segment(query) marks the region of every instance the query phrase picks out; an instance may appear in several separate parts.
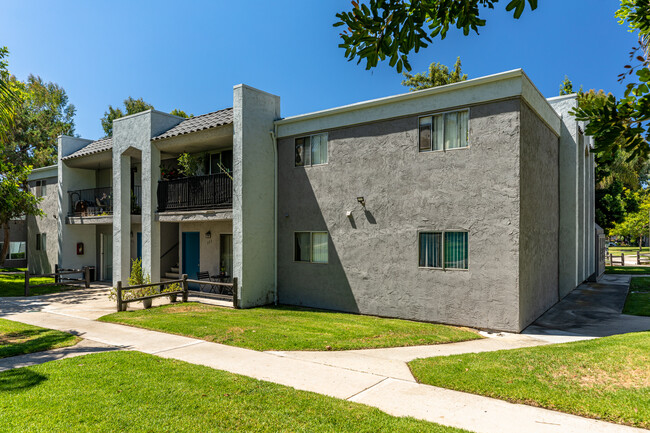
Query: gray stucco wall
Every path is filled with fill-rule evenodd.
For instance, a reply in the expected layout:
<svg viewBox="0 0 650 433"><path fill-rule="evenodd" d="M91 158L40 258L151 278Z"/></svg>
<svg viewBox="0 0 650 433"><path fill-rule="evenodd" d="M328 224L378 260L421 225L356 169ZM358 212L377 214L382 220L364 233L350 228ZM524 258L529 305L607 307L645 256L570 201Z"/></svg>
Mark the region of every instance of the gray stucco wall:
<svg viewBox="0 0 650 433"><path fill-rule="evenodd" d="M39 206L45 214L44 216L28 216L26 220L28 229L27 237L28 241L27 249L28 253L28 266L31 273L36 274L50 273L54 272L54 268L58 258L58 228L57 224L58 210L58 200L57 177L50 177L42 180L46 181L46 192ZM46 234L46 250L36 250L36 234ZM29 186L33 189L35 186L35 181L30 181Z"/></svg>
<svg viewBox="0 0 650 433"><path fill-rule="evenodd" d="M417 115L327 131L329 135L329 161L327 165L294 168L294 137L279 139L278 276L279 302L376 315L514 331L520 331L518 278L519 254L519 135L520 99L471 106L470 115L469 148L443 152L418 153ZM418 269L418 230L467 230L469 234L469 270ZM329 231L329 264L297 263L293 261L294 231ZM364 196L367 204L365 211L357 202L357 196ZM352 210L352 219L345 215Z"/></svg>
<svg viewBox="0 0 650 433"><path fill-rule="evenodd" d="M520 329L523 329L559 300L558 293L558 261L559 213L559 185L558 166L559 138L524 102L521 108L521 167L520 275Z"/></svg>

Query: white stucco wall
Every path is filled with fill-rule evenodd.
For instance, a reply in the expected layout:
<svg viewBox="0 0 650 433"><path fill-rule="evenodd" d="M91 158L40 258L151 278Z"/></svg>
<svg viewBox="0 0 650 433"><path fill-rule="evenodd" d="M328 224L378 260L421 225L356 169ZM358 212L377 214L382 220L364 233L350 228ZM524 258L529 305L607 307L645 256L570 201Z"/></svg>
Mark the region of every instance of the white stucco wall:
<svg viewBox="0 0 650 433"><path fill-rule="evenodd" d="M183 253L182 248L182 232L199 232L200 246L200 271L207 271L212 275L217 275L220 271L220 234L232 234L233 230L232 221L210 221L208 222L191 222L179 223L179 234L178 238L179 246L179 257L178 261L180 273L183 269L182 262ZM208 230L210 233L210 238L205 237Z"/></svg>
<svg viewBox="0 0 650 433"><path fill-rule="evenodd" d="M113 280L118 281L127 279L130 267L131 251L121 246L130 244L131 222L130 211L130 172L132 165L139 164L134 185L141 183L142 189L142 251L143 270L155 277L161 274L160 263L160 224L155 218L157 207L157 186L160 175L160 152L155 144L151 143L151 138L179 123L183 119L155 110L149 110L121 118L114 121L113 130L113 190L114 198L113 241L114 255Z"/></svg>
<svg viewBox="0 0 650 433"><path fill-rule="evenodd" d="M68 191L73 190L92 188L96 187L96 171L69 167L61 159L87 145L92 141L78 138L64 136L59 136L58 173L59 184L58 189L58 264L64 268L80 268L84 266L96 266L96 238L94 225L78 225L66 224L66 218L70 208L70 203ZM84 243L84 255L78 255L76 247L79 242Z"/></svg>

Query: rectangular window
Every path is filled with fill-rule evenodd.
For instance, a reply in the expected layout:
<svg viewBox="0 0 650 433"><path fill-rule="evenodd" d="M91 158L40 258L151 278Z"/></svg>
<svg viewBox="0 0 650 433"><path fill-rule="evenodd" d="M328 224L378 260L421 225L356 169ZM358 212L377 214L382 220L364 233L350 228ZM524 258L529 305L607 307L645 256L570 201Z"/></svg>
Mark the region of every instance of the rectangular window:
<svg viewBox="0 0 650 433"><path fill-rule="evenodd" d="M326 133L323 133L306 137L302 137L295 139L295 166L307 166L327 164L328 162L328 137Z"/></svg>
<svg viewBox="0 0 650 433"><path fill-rule="evenodd" d="M445 150L468 147L468 132L469 110L458 111L429 116L424 116L419 118L419 151Z"/></svg>
<svg viewBox="0 0 650 433"><path fill-rule="evenodd" d="M34 195L37 197L42 197L46 195L46 191L47 181L45 180L39 180L35 181L35 186Z"/></svg>
<svg viewBox="0 0 650 433"><path fill-rule="evenodd" d="M24 259L26 256L26 242L10 242L9 249L6 259ZM1 246L3 244L0 244L0 248Z"/></svg>
<svg viewBox="0 0 650 433"><path fill-rule="evenodd" d="M328 263L328 232L296 232L295 235L294 260L298 262L324 263Z"/></svg>
<svg viewBox="0 0 650 433"><path fill-rule="evenodd" d="M233 158L233 154L232 150L225 150L225 151L208 154L205 160L205 174L218 174L224 172L232 173Z"/></svg>
<svg viewBox="0 0 650 433"><path fill-rule="evenodd" d="M452 269L468 269L468 232L419 232L419 266L429 268Z"/></svg>

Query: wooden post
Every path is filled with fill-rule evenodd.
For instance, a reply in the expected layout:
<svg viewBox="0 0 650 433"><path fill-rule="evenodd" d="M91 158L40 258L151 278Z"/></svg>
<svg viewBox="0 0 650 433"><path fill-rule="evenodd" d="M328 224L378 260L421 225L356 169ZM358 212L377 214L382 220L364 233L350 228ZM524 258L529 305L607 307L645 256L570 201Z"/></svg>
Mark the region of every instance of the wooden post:
<svg viewBox="0 0 650 433"><path fill-rule="evenodd" d="M87 267L86 265L83 269L85 284L85 288L89 288L90 286L90 273L88 265Z"/></svg>
<svg viewBox="0 0 650 433"><path fill-rule="evenodd" d="M55 271L54 269L55 277L54 275L55 283L59 284L57 283L61 282L59 280L59 268L58 264L55 264Z"/></svg>
<svg viewBox="0 0 650 433"><path fill-rule="evenodd" d="M641 263L640 254L641 253L637 251L637 265L640 265Z"/></svg>
<svg viewBox="0 0 650 433"><path fill-rule="evenodd" d="M189 291L188 285L188 281L187 283L188 275L183 273L182 278L182 290L183 288L182 302L186 303L188 300L188 289Z"/></svg>
<svg viewBox="0 0 650 433"><path fill-rule="evenodd" d="M625 266L624 255L624 253L621 253L621 266Z"/></svg>
<svg viewBox="0 0 650 433"><path fill-rule="evenodd" d="M25 297L29 296L29 270L25 270L25 280L24 291L24 295Z"/></svg>
<svg viewBox="0 0 650 433"><path fill-rule="evenodd" d="M118 281L117 284L116 288L117 304L117 310L118 312L122 311L122 285L121 281Z"/></svg>
<svg viewBox="0 0 650 433"><path fill-rule="evenodd" d="M233 291L233 307L237 309L239 308L238 289L238 282L237 277L233 277L233 285L232 289Z"/></svg>

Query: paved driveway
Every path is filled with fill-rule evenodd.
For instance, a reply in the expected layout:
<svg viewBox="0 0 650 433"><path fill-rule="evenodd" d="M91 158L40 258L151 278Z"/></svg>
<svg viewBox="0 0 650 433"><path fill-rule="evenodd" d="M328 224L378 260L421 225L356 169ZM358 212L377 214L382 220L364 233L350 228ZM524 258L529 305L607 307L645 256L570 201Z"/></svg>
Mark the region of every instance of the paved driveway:
<svg viewBox="0 0 650 433"><path fill-rule="evenodd" d="M561 336L600 337L626 333L650 330L650 317L634 316L621 314L626 298L631 277L627 275L604 275L598 282L582 284L549 310L523 331L523 334L542 336Z"/></svg>

